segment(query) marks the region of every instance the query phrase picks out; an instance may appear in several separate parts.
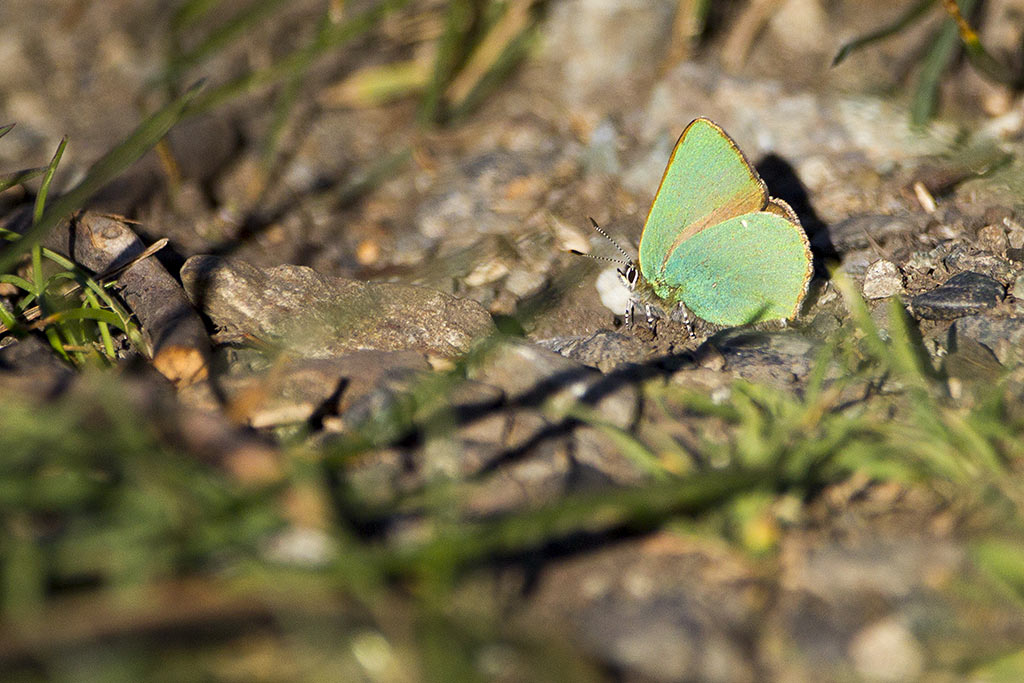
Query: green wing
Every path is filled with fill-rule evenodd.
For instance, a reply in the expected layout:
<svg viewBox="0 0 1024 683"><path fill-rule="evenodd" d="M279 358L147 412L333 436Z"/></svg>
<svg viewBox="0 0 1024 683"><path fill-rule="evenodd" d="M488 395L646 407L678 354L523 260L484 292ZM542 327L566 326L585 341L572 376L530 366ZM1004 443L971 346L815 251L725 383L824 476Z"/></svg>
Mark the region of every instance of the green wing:
<svg viewBox="0 0 1024 683"><path fill-rule="evenodd" d="M811 254L807 238L800 226L775 213L765 211L738 216L706 228L680 244L670 255L663 274L652 283L656 292L672 301L682 300L693 313L710 322L725 325L740 325L765 320L794 318L806 293L812 270Z"/></svg>
<svg viewBox="0 0 1024 683"><path fill-rule="evenodd" d="M658 280L669 257L681 244L707 228L738 215L761 211L769 203L765 185L735 144L719 126L707 119L699 118L689 124L681 135L671 156L644 226L639 251L641 273L649 280Z"/></svg>

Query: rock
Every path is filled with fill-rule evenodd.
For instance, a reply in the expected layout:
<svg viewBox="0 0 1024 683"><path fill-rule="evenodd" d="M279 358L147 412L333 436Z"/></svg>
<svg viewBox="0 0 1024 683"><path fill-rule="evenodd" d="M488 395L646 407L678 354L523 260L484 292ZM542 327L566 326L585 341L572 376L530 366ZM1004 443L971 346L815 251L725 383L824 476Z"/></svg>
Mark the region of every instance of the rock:
<svg viewBox="0 0 1024 683"><path fill-rule="evenodd" d="M1010 282L1017 268L1003 258L987 252L978 252L964 244L957 244L946 257L944 261L947 268L950 272L971 271L985 275L1004 283Z"/></svg>
<svg viewBox="0 0 1024 683"><path fill-rule="evenodd" d="M332 358L285 358L275 362L267 372L234 374L219 378L219 385L232 407L233 417L257 428L304 422L320 412L330 415L343 413L390 378L403 373L427 373L432 369L423 354L412 351L383 351L363 350Z"/></svg>
<svg viewBox="0 0 1024 683"><path fill-rule="evenodd" d="M895 618L885 618L864 628L855 635L849 647L849 655L857 672L866 679L877 681L901 681L916 680L924 669L924 655L921 647L914 635L902 620Z"/></svg>
<svg viewBox="0 0 1024 683"><path fill-rule="evenodd" d="M412 350L443 357L454 357L467 351L474 340L494 332L491 316L477 302L410 285L368 282L325 276L305 266L283 265L263 270L241 260L197 255L186 262L180 274L190 299L219 327L218 342L244 342L254 340L307 358L330 358L365 349L388 351Z"/></svg>
<svg viewBox="0 0 1024 683"><path fill-rule="evenodd" d="M978 245L985 251L995 254L1002 254L1009 246L1006 230L1003 226L996 224L990 224L979 229L978 234Z"/></svg>
<svg viewBox="0 0 1024 683"><path fill-rule="evenodd" d="M1019 351L1024 343L1024 317L1014 316L1002 318L994 318L983 315L972 315L957 319L949 331L954 344L958 345L961 338L966 337L977 341L992 351L1000 363L1005 365L1020 358Z"/></svg>
<svg viewBox="0 0 1024 683"><path fill-rule="evenodd" d="M709 356L717 359L723 369L752 382L764 382L781 388L790 387L807 376L814 362L817 346L814 341L795 331L769 332L738 328L733 328L716 334L694 352L695 362L699 365L707 367Z"/></svg>
<svg viewBox="0 0 1024 683"><path fill-rule="evenodd" d="M1004 297L1004 287L992 277L969 271L955 275L938 288L912 298L912 308L917 316L932 320L950 320L978 313L983 310L996 306Z"/></svg>
<svg viewBox="0 0 1024 683"><path fill-rule="evenodd" d="M542 575L531 598L533 607L548 610L556 604L558 622L575 633L579 644L629 680L674 681L758 681L750 660L743 654L751 634L750 626L765 618L757 599L756 579L738 557L672 534L658 533L641 542L629 541L576 557L552 567ZM729 581L750 581L751 591L727 591Z"/></svg>
<svg viewBox="0 0 1024 683"><path fill-rule="evenodd" d="M896 265L890 261L884 260L877 260L866 269L863 287L863 295L869 299L879 299L891 297L899 293L902 288L902 277Z"/></svg>
<svg viewBox="0 0 1024 683"><path fill-rule="evenodd" d="M604 419L625 429L632 422L637 408L635 390L620 379L607 380L598 372L535 344L513 341L493 349L480 364L470 368L467 373L470 378L498 387L515 403L526 406L534 406L542 402L556 414L560 406L569 408L578 404L593 406Z"/></svg>
<svg viewBox="0 0 1024 683"><path fill-rule="evenodd" d="M542 346L582 364L599 369L603 372L608 372L625 363L643 361L649 353L646 345L634 336L608 330L600 330L588 336L554 338L537 342Z"/></svg>
<svg viewBox="0 0 1024 683"><path fill-rule="evenodd" d="M946 375L950 380L955 379L962 383L968 383L988 387L997 382L1003 373L1003 368L991 349L971 337L964 335L959 335L956 339L954 350L948 352L942 360L942 366Z"/></svg>
<svg viewBox="0 0 1024 683"><path fill-rule="evenodd" d="M602 271L597 278L595 284L602 304L616 315L623 315L632 301L632 294L618 273L618 268L613 267Z"/></svg>

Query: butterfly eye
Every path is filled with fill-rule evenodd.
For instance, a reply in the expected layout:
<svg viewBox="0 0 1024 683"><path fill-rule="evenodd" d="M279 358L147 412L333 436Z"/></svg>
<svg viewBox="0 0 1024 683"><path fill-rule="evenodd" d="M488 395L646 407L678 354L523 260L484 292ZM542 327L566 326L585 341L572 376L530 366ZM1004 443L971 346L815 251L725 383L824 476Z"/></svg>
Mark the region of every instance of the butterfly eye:
<svg viewBox="0 0 1024 683"><path fill-rule="evenodd" d="M639 271L633 266L629 266L624 270L620 269L619 272L626 284L631 290L635 289L639 278Z"/></svg>

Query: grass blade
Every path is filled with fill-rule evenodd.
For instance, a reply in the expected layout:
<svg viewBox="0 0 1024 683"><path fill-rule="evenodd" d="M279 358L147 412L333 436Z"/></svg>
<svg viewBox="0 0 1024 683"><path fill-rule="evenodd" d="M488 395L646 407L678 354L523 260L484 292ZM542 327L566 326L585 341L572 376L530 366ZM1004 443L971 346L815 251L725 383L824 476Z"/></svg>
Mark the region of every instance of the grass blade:
<svg viewBox="0 0 1024 683"><path fill-rule="evenodd" d="M51 182L69 139L65 135L59 144L57 149L46 169L41 186L36 198L33 215L33 222L39 221L43 214L46 200Z"/></svg>
<svg viewBox="0 0 1024 683"><path fill-rule="evenodd" d="M172 60L160 78L162 82L169 83L174 81L186 71L211 55L240 39L247 39L246 31L272 13L282 4L284 0L261 0L245 8L209 34L205 40L188 52L177 56Z"/></svg>
<svg viewBox="0 0 1024 683"><path fill-rule="evenodd" d="M983 75L999 83L1016 87L1021 86L1021 75L1014 73L985 50L981 43L977 33L970 25L955 0L943 0L943 4L947 12L956 23L960 37L972 66Z"/></svg>
<svg viewBox="0 0 1024 683"><path fill-rule="evenodd" d="M842 46L832 61L832 67L836 66L846 59L852 53L862 48L885 39L905 29L919 19L934 4L935 0L922 0L910 8L892 23L848 42Z"/></svg>
<svg viewBox="0 0 1024 683"><path fill-rule="evenodd" d="M386 15L405 6L411 0L386 0L340 24L325 24L310 43L263 69L255 71L205 92L190 109L191 115L205 112L225 102L250 92L260 87L276 83L289 78L300 72L308 61L368 31Z"/></svg>
<svg viewBox="0 0 1024 683"><path fill-rule="evenodd" d="M100 189L136 161L159 141L175 123L181 119L186 109L193 100L202 86L202 81L189 88L184 94L156 112L144 121L121 143L111 150L94 164L80 183L53 203L23 236L24 237L0 252L0 273L10 270L20 256L41 240L47 232L55 227L70 214L79 209Z"/></svg>
<svg viewBox="0 0 1024 683"><path fill-rule="evenodd" d="M37 167L14 172L9 174L0 175L0 192L1 192L15 185L22 184L44 173L48 167Z"/></svg>
<svg viewBox="0 0 1024 683"><path fill-rule="evenodd" d="M473 22L474 13L474 0L451 0L448 4L443 31L438 40L432 77L425 93L420 112L420 120L425 123L438 121L441 117L444 90L464 59L466 46L469 38L467 34Z"/></svg>
<svg viewBox="0 0 1024 683"><path fill-rule="evenodd" d="M955 59L961 46L957 25L953 22L947 22L940 29L925 57L911 106L911 120L914 125L921 126L928 122L934 114L937 105L940 85L942 77ZM975 0L961 0L961 10L969 13L975 4Z"/></svg>

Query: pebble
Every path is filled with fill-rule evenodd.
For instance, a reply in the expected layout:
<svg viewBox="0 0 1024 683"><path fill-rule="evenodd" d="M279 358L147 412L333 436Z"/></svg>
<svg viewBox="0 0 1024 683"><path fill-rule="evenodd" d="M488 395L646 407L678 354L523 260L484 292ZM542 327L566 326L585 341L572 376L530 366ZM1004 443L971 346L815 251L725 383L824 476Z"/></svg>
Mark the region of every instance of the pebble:
<svg viewBox="0 0 1024 683"><path fill-rule="evenodd" d="M1002 254L1009 246L1006 230L1002 226L993 224L984 226L978 230L978 245L985 251L997 254Z"/></svg>
<svg viewBox="0 0 1024 683"><path fill-rule="evenodd" d="M992 350L1000 363L1006 364L1012 361L1024 342L1024 317L1014 316L999 318L994 318L984 315L973 315L958 319L951 328L951 334L957 341L964 337L973 339Z"/></svg>
<svg viewBox="0 0 1024 683"><path fill-rule="evenodd" d="M961 244L953 248L943 261L950 272L973 271L980 273L1007 283L1013 276L1015 269L1008 261L991 253L983 252L978 252L965 245Z"/></svg>
<svg viewBox="0 0 1024 683"><path fill-rule="evenodd" d="M866 270L863 288L863 295L869 299L879 299L891 297L899 293L902 288L902 277L897 266L889 260L879 260L872 263Z"/></svg>
<svg viewBox="0 0 1024 683"><path fill-rule="evenodd" d="M920 317L932 320L949 320L975 314L997 305L1004 295L1003 287L999 282L992 278L982 274L968 271L955 275L938 288L914 297L912 301L913 310Z"/></svg>
<svg viewBox="0 0 1024 683"><path fill-rule="evenodd" d="M914 635L906 625L894 618L886 618L868 626L855 635L849 647L849 654L858 673L866 679L878 681L899 681L916 680L921 674L924 667L924 656L920 645Z"/></svg>

